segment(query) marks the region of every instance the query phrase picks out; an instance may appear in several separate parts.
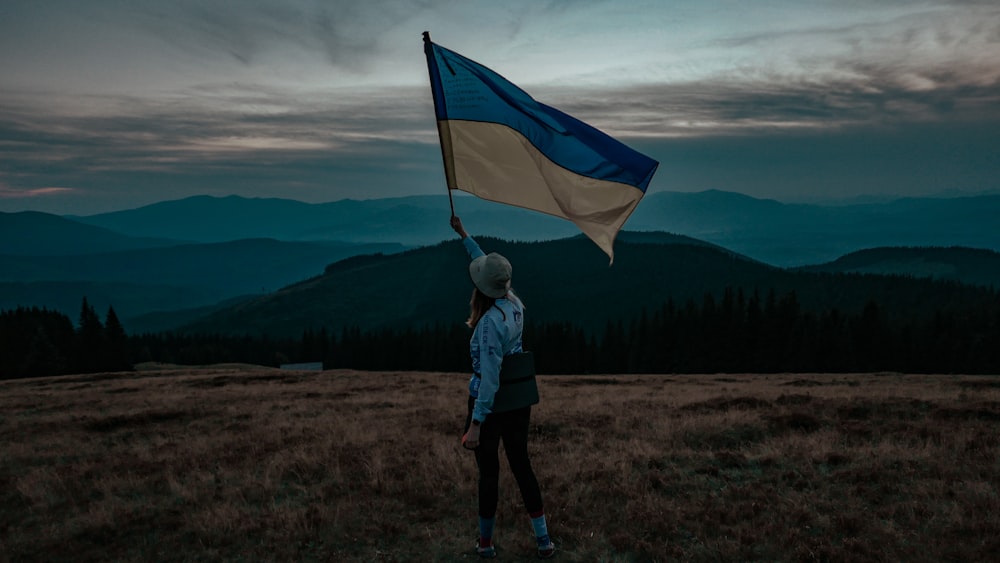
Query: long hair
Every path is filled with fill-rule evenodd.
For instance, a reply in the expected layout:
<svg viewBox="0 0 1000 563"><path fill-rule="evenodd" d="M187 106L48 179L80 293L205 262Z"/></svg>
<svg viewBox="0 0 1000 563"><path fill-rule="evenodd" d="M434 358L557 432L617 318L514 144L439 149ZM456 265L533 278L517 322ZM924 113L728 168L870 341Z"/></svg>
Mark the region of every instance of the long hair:
<svg viewBox="0 0 1000 563"><path fill-rule="evenodd" d="M472 293L470 300L470 315L466 322L467 327L475 329L479 321L491 307L495 305L496 299L486 295L474 287Z"/></svg>
<svg viewBox="0 0 1000 563"><path fill-rule="evenodd" d="M466 322L467 327L474 329L480 320L490 308L494 306L497 300L484 294L474 287L470 301L470 315ZM523 310L524 306L520 299L510 289L505 296L508 299L517 303ZM503 310L498 308L501 312L505 317Z"/></svg>

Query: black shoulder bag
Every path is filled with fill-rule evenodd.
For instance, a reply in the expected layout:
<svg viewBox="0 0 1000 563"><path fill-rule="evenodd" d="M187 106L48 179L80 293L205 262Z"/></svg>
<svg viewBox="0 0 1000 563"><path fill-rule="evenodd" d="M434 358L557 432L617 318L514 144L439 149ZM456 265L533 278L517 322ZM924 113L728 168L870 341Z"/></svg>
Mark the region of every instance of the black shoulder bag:
<svg viewBox="0 0 1000 563"><path fill-rule="evenodd" d="M505 356L502 360L499 378L499 387L494 398L492 411L498 413L515 410L539 403L539 397L535 374L536 376L533 352L522 352Z"/></svg>

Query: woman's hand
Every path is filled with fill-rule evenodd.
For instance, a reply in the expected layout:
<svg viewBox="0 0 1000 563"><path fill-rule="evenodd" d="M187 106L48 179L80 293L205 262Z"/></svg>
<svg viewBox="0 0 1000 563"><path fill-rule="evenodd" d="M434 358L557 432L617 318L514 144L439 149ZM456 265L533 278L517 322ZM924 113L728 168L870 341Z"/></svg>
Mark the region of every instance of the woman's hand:
<svg viewBox="0 0 1000 563"><path fill-rule="evenodd" d="M451 226L460 237L464 239L469 236L465 229L460 218L456 215L452 215L450 222Z"/></svg>
<svg viewBox="0 0 1000 563"><path fill-rule="evenodd" d="M462 446L466 449L473 449L478 448L480 436L480 425L472 424L462 439Z"/></svg>

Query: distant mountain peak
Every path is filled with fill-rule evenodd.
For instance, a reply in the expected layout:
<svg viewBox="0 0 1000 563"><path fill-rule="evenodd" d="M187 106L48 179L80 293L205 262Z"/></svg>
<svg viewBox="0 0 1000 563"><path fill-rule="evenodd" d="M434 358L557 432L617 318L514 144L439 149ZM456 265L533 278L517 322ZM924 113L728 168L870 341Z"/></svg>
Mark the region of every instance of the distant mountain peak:
<svg viewBox="0 0 1000 563"><path fill-rule="evenodd" d="M624 226L627 231L660 231L692 237L769 264L786 267L825 262L860 248L888 246L962 246L1000 249L1000 231L994 226L1000 213L1000 194L950 198L905 198L886 202L833 205L782 202L719 189L695 192L663 191L646 194ZM306 203L290 199L203 195L151 205L138 209L85 217L76 220L134 236L206 242L262 237L291 241L342 241L356 243L398 243L408 246L431 245L454 236L447 222L450 212L447 194L374 199L346 199L324 203ZM538 241L566 238L580 232L571 222L539 213L457 194L454 199L455 210L475 233L488 234L511 240Z"/></svg>

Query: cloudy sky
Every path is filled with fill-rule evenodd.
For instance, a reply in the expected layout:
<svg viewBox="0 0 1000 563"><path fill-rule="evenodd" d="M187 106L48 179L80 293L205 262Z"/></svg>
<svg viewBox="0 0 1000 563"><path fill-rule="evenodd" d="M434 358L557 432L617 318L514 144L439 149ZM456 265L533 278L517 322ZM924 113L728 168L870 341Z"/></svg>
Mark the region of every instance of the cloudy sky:
<svg viewBox="0 0 1000 563"><path fill-rule="evenodd" d="M421 38L428 29L434 41L494 69L539 99L596 126L662 162L650 191L727 190L786 201L827 201L869 196L956 194L1000 191L1000 5L994 0L674 0L670 1L496 0L2 0L0 8L0 211L34 210L86 214L127 208L199 194L289 198L313 202L445 192Z"/></svg>

